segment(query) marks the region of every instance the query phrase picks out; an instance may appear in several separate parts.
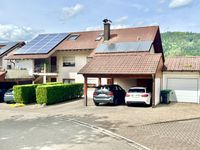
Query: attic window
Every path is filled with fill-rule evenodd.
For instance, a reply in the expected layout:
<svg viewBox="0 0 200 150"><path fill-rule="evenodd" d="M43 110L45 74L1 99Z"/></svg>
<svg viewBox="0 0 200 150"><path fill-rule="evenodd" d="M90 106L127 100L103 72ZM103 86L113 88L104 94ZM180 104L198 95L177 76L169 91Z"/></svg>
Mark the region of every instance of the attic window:
<svg viewBox="0 0 200 150"><path fill-rule="evenodd" d="M96 41L100 41L101 40L103 35L105 34L101 33L100 33L95 40Z"/></svg>
<svg viewBox="0 0 200 150"><path fill-rule="evenodd" d="M68 40L75 40L80 36L77 34L71 34L68 38Z"/></svg>

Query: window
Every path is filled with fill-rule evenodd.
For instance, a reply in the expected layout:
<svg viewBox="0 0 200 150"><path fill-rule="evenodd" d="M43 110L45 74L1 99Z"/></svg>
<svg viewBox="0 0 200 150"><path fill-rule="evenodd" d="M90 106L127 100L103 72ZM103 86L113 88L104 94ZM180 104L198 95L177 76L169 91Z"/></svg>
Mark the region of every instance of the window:
<svg viewBox="0 0 200 150"><path fill-rule="evenodd" d="M63 83L68 84L70 84L75 83L75 79L63 79Z"/></svg>
<svg viewBox="0 0 200 150"><path fill-rule="evenodd" d="M71 57L64 57L63 60L63 67L70 67L68 66L73 67L75 66L75 57L69 56Z"/></svg>
<svg viewBox="0 0 200 150"><path fill-rule="evenodd" d="M7 68L8 70L13 68L12 67L11 65L7 65Z"/></svg>
<svg viewBox="0 0 200 150"><path fill-rule="evenodd" d="M75 40L80 36L77 34L71 34L68 38L68 40Z"/></svg>
<svg viewBox="0 0 200 150"><path fill-rule="evenodd" d="M102 38L104 34L105 33L100 33L95 40L96 41L100 41Z"/></svg>

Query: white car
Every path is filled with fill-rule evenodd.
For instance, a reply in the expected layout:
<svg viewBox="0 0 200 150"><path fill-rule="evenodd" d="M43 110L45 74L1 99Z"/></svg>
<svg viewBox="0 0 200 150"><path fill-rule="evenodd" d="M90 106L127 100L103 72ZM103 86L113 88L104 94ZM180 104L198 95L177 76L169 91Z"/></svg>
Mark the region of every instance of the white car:
<svg viewBox="0 0 200 150"><path fill-rule="evenodd" d="M147 88L145 87L131 87L126 94L125 101L126 104L128 105L136 103L143 103L149 105L151 104L151 93L147 92Z"/></svg>

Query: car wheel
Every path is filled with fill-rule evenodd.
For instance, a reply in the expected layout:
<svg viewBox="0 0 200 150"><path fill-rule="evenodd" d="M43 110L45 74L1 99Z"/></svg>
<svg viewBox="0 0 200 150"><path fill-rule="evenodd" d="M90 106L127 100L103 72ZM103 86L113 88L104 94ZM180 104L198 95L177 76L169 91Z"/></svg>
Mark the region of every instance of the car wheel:
<svg viewBox="0 0 200 150"><path fill-rule="evenodd" d="M98 102L94 102L95 106L99 106L99 103Z"/></svg>

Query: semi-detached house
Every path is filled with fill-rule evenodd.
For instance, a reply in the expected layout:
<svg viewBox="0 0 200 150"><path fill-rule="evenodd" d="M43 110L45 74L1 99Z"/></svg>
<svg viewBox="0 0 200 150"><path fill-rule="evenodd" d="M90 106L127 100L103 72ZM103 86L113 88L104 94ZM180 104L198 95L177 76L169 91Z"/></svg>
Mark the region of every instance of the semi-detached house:
<svg viewBox="0 0 200 150"><path fill-rule="evenodd" d="M15 52L6 59L15 61L15 64L12 69L20 68L27 69L31 75L35 76L34 82L49 82L53 81L70 83L77 82L83 82L91 84L107 84L114 83L119 84L126 90L131 86L147 86L152 93L153 97L153 105L159 104L159 94L162 87L162 70L164 62L164 57L159 28L158 26L139 27L135 28L117 29L110 30L110 22L104 22L104 30L94 31L78 32L55 34L44 34L40 35Z"/></svg>

